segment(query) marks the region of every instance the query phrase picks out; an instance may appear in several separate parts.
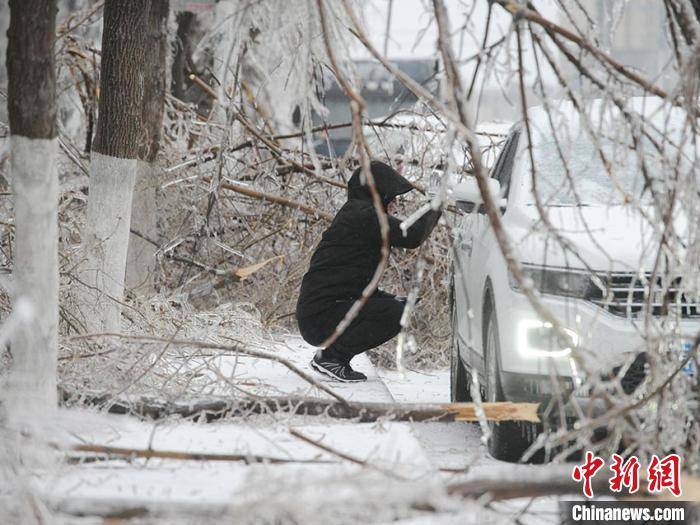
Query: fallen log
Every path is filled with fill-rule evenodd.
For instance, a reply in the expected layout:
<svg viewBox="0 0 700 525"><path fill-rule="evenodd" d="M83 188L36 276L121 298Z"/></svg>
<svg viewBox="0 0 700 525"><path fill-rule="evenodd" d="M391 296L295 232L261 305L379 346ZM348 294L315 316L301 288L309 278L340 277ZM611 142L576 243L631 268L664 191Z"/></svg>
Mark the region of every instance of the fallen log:
<svg viewBox="0 0 700 525"><path fill-rule="evenodd" d="M328 399L292 396L286 397L268 397L235 399L219 398L167 401L144 396L133 399L113 397L109 394L74 396L64 392L64 400L78 399L87 404L102 406L110 413L129 414L152 419L159 419L174 416L212 421L228 417L239 417L249 415L281 412L295 415L326 416L341 419L352 419L361 422L374 422L380 419L390 419L396 421L478 422L475 403L439 403L435 404L391 403L340 401ZM517 421L540 422L537 411L539 404L498 402L482 404L486 419L493 421Z"/></svg>

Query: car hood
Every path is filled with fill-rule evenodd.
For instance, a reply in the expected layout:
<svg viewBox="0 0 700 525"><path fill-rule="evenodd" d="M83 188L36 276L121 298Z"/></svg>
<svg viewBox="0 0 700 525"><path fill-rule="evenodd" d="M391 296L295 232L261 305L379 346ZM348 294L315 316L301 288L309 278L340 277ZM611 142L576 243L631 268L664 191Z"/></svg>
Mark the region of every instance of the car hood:
<svg viewBox="0 0 700 525"><path fill-rule="evenodd" d="M628 206L585 206L547 207L548 220L561 238L577 252L579 257L570 250L564 250L556 235L545 226L535 206L521 206L507 212L504 217L504 223L517 249L521 262L531 264L594 270L603 272L614 271L636 272L642 269L647 272L652 269L659 243L662 221L654 219L654 210L645 209L643 213L657 224L654 228L640 211ZM680 213L673 222L678 234L684 236L687 229L687 220Z"/></svg>

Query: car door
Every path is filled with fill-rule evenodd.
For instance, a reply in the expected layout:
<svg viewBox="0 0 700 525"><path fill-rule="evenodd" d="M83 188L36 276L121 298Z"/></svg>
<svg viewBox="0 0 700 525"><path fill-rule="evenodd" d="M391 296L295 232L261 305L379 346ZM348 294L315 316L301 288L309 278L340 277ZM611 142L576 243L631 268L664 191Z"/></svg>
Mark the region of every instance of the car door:
<svg viewBox="0 0 700 525"><path fill-rule="evenodd" d="M474 321L473 294L474 286L472 282L472 260L475 231L478 222L479 212L472 203L457 202L457 207L465 213L460 216L460 221L457 228L454 246L454 259L453 263L456 316L456 327L460 353L464 362L468 365L472 365L471 355L475 343L476 327ZM503 156L499 156L494 167L493 172L498 171L499 164L503 161Z"/></svg>
<svg viewBox="0 0 700 525"><path fill-rule="evenodd" d="M468 355L468 349L473 338L473 328L470 317L471 307L467 284L469 273L469 262L471 257L473 237L474 211L460 202L456 205L466 213L460 217L455 239L453 267L456 316L456 330L460 353L462 360L469 364Z"/></svg>
<svg viewBox="0 0 700 525"><path fill-rule="evenodd" d="M492 235L489 220L483 207L479 207L471 216L468 229L464 237L464 255L468 254L465 264L464 292L468 299L470 311L463 334L469 334L470 338L468 346L470 350L469 364L475 365L478 370L482 370L483 366L482 320L485 285L489 270L488 261L490 255L490 250L498 249L498 245L488 241ZM491 176L497 179L501 185L503 196L507 196L513 164L519 138L519 131L516 127L509 135L492 171Z"/></svg>

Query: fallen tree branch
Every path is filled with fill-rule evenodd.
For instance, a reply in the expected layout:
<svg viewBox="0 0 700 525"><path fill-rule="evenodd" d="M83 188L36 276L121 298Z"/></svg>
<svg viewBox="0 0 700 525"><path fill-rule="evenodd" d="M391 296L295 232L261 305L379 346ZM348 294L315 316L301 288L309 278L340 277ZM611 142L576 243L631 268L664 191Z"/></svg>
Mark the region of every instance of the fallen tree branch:
<svg viewBox="0 0 700 525"><path fill-rule="evenodd" d="M552 465L547 467L546 476L524 480L513 474L509 479L478 479L446 485L448 494L464 498L480 498L487 495L493 501L522 498L530 498L561 495L582 495L582 483L574 481L571 474L573 467L570 463L559 466ZM684 501L700 501L700 480L685 470L682 475ZM593 493L597 496L611 496L622 499L629 499L630 495L612 492L608 476L598 475L591 479ZM646 483L642 483L639 492L632 497L651 498L657 501L672 498L676 501L672 496L668 495L649 493L645 488Z"/></svg>
<svg viewBox="0 0 700 525"><path fill-rule="evenodd" d="M143 396L135 399L115 398L109 394L102 394L81 396L64 391L63 398L67 400L77 398L88 404L106 406L109 413L130 414L156 419L177 415L183 417L198 417L207 421L212 421L228 417L244 416L254 414L284 412L298 415L325 416L342 419L353 419L359 422L373 422L384 418L399 421L435 421L444 422L477 421L476 405L472 403L404 404L348 401L341 403L333 400L298 396L245 398L241 399L215 398L168 401ZM482 404L488 421L520 421L539 422L537 411L539 404L499 402Z"/></svg>
<svg viewBox="0 0 700 525"><path fill-rule="evenodd" d="M580 483L574 481L571 476L571 467L568 467L566 475L553 476L549 479L541 480L524 479L520 478L512 479L479 479L448 485L447 490L449 495L473 499L489 496L491 501L495 501L511 499L573 494L580 495L582 489ZM608 478L603 476L592 478L593 492L597 495L611 495Z"/></svg>
<svg viewBox="0 0 700 525"><path fill-rule="evenodd" d="M429 131L436 132L444 132L446 129L433 126L426 127L411 123L407 124L389 122L392 118L401 113L413 113L405 110L399 110L380 120L370 120L364 123L365 127L378 128L401 129L419 132ZM195 157L183 158L178 163L164 169L167 173L197 164L209 162L216 159L220 153L220 148L218 144L208 147ZM289 139L302 137L307 131L301 131L292 133L268 135L260 133L260 137L256 137L257 141L250 139L225 149L225 153L232 153L247 148L251 148L263 139L273 142ZM323 124L311 129L310 133L325 132L332 130L352 127L352 121L333 124ZM475 134L493 139L505 139L506 134L494 132L475 131ZM284 174L290 171L290 167L279 167L275 170L280 174ZM185 104L176 99L174 99L181 104ZM333 167L332 163L326 167ZM186 105L185 109L189 109Z"/></svg>
<svg viewBox="0 0 700 525"><path fill-rule="evenodd" d="M199 285L190 291L188 295L188 301L193 302L211 294L216 290L223 288L234 283L241 282L265 266L272 261L284 257L280 255L266 259L266 260L250 266L237 268L227 271L212 281L208 281Z"/></svg>
<svg viewBox="0 0 700 525"><path fill-rule="evenodd" d="M214 89L205 82L199 77L193 73L190 73L188 77L190 81L211 98L216 101L218 101L218 96Z"/></svg>
<svg viewBox="0 0 700 525"><path fill-rule="evenodd" d="M421 114L405 110L398 110L380 120L367 120L362 126L370 127L398 129L405 129L422 132L426 131L433 131L444 132L445 128L439 128L436 126L422 126L412 123L407 124L390 122L391 119L402 113L416 114L420 118ZM338 129L352 127L353 123L351 121L341 123L323 124L311 129L311 133L323 132ZM301 131L292 133L272 135L265 136L268 139L274 141L301 137L307 132ZM228 149L228 152L234 152L241 149L253 147L255 142L251 140L247 140ZM501 138L505 138L506 134L490 132L477 131L476 134L487 137Z"/></svg>
<svg viewBox="0 0 700 525"><path fill-rule="evenodd" d="M329 395L342 404L348 403L345 399L330 388L316 380L308 374L297 367L291 361L275 354L251 349L245 347L241 345L230 345L183 339L173 339L151 336L144 336L130 335L118 333L98 333L96 334L89 334L79 335L68 338L68 340L86 340L98 338L114 338L145 342L160 343L166 343L169 345L186 346L216 350L223 350L233 352L252 357L274 361L279 363L294 373L308 383Z"/></svg>
<svg viewBox="0 0 700 525"><path fill-rule="evenodd" d="M302 211L303 212L316 218L321 218L329 222L333 220L333 216L329 213L325 212L291 199L277 195L267 193L253 189L247 186L230 182L221 182L220 187L258 200L267 201ZM210 183L211 177L203 177L202 180Z"/></svg>
<svg viewBox="0 0 700 525"><path fill-rule="evenodd" d="M313 168L308 168L302 163L297 162L290 158L285 158L281 149L272 141L267 139L264 135L257 131L253 125L247 120L243 114L236 112L234 116L249 132L255 137L277 158L278 162L284 162L288 166L293 166L299 172L315 178L315 179L343 189L347 189L347 185L341 181L337 181L333 179L317 174Z"/></svg>
<svg viewBox="0 0 700 525"><path fill-rule="evenodd" d="M128 448L94 444L79 444L71 447L70 451L92 453L113 456L121 456L143 458L156 458L178 460L217 461L231 462L262 463L280 464L285 463L334 463L328 460L308 459L292 459L252 454L216 454L196 452L187 452L167 450L141 449Z"/></svg>

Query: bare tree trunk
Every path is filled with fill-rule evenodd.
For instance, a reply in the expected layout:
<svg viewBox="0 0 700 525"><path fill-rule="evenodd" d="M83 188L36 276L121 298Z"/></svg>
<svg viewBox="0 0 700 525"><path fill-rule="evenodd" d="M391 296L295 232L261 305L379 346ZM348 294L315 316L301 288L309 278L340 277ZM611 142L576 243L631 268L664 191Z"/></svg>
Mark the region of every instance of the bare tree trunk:
<svg viewBox="0 0 700 525"><path fill-rule="evenodd" d="M152 0L149 12L142 107L143 125L148 135L146 151L140 152L132 205L132 227L142 235L149 239L157 239L156 189L158 181L156 159L159 148L162 131L166 77L166 57L168 49L167 32L167 25L169 6L169 0ZM156 247L142 237L131 233L129 241L126 277L126 287L137 293L147 293L153 289Z"/></svg>
<svg viewBox="0 0 700 525"><path fill-rule="evenodd" d="M58 305L58 238L57 223L58 183L55 160L57 146L55 61L54 57L56 0L11 0L10 5L10 20L7 51L8 89L8 108L11 137L11 176L15 199L14 315L19 322L12 336L11 348L13 363L8 387L5 393L10 421L25 426L46 419L41 415L53 411L57 401L56 376Z"/></svg>
<svg viewBox="0 0 700 525"><path fill-rule="evenodd" d="M83 237L85 260L81 276L85 287L81 305L88 329L96 331L119 331L131 217L132 197L137 174L139 157L147 156L151 135L144 125L142 101L146 78L148 35L148 22L151 5L150 0L108 0L104 7L99 110L98 122L91 158L87 220Z"/></svg>

